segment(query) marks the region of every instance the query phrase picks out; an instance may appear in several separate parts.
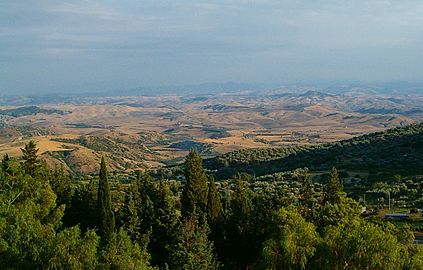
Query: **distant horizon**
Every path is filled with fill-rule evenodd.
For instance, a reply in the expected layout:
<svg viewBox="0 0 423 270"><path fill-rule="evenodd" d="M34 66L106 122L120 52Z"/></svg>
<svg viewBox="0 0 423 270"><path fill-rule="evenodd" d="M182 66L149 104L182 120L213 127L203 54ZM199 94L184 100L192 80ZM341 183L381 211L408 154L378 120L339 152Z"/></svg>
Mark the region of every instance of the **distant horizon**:
<svg viewBox="0 0 423 270"><path fill-rule="evenodd" d="M344 82L422 81L423 59L423 2L407 0L401 1L359 1L347 2L322 0L314 1L287 1L283 0L255 1L189 1L185 0L173 2L159 0L127 1L73 1L33 0L25 1L5 0L0 3L0 94L30 94L99 92L144 87L155 87L203 84L207 82L246 82L250 84L270 84L329 81Z"/></svg>
<svg viewBox="0 0 423 270"><path fill-rule="evenodd" d="M85 90L81 89L68 92L55 91L47 92L35 92L9 93L0 91L0 97L21 97L64 96L74 97L83 96L117 96L121 95L136 96L142 96L178 95L195 95L198 89L198 95L209 95L215 93L243 91L268 91L286 87L315 87L323 91L329 88L335 88L343 86L352 87L384 87L393 90L400 90L406 87L415 87L420 90L413 89L423 94L423 81L374 81L370 82L364 81L351 81L303 81L280 83L259 83L237 82L209 82L193 84L163 85L155 85L137 86L119 89L103 89ZM342 89L338 92L342 93Z"/></svg>

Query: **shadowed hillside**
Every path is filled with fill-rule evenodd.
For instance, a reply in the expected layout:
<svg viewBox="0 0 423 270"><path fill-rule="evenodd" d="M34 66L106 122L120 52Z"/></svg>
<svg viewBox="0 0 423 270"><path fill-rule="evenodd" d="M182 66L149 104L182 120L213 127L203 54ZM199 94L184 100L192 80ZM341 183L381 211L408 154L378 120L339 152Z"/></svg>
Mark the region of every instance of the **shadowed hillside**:
<svg viewBox="0 0 423 270"><path fill-rule="evenodd" d="M205 161L205 166L211 170L217 170L216 174L220 178L226 178L237 172L254 172L259 175L291 170L302 167L307 167L313 170L327 170L333 166L342 169L369 170L401 170L406 174L423 171L423 123L390 129L386 131L369 134L338 142L309 146L300 146L256 149L246 149L225 154Z"/></svg>

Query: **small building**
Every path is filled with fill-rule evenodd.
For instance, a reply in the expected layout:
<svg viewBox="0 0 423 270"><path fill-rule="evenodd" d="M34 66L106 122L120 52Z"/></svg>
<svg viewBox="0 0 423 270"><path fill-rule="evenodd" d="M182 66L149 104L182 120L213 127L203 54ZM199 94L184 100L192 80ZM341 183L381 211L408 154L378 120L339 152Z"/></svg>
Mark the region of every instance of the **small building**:
<svg viewBox="0 0 423 270"><path fill-rule="evenodd" d="M388 219L405 219L409 218L409 214L403 213L387 213L386 215L385 213L385 218Z"/></svg>

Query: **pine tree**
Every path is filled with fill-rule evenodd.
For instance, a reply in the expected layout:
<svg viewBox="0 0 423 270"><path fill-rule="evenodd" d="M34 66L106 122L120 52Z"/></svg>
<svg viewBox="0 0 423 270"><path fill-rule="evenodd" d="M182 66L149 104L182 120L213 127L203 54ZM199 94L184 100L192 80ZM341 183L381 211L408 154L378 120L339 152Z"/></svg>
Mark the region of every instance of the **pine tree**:
<svg viewBox="0 0 423 270"><path fill-rule="evenodd" d="M39 150L35 142L31 140L26 144L24 148L21 149L22 153L22 157L23 161L22 166L26 174L30 174L33 178L35 176L40 165L40 162L38 158L37 153Z"/></svg>
<svg viewBox="0 0 423 270"><path fill-rule="evenodd" d="M186 184L183 191L182 198L182 211L184 216L187 216L194 212L194 210L204 213L207 203L207 177L202 166L202 160L200 156L197 152L193 150L189 154L186 159L185 164L185 172Z"/></svg>
<svg viewBox="0 0 423 270"><path fill-rule="evenodd" d="M112 205L107 173L106 163L103 156L101 160L99 179L98 194L97 203L97 207L99 219L98 229L99 231L99 235L101 236L104 243L108 243L112 236L114 232L115 223L113 210L112 209Z"/></svg>
<svg viewBox="0 0 423 270"><path fill-rule="evenodd" d="M330 173L328 181L326 188L326 199L325 197L326 202L333 204L338 203L339 203L340 199L340 195L339 193L343 190L342 186L337 169L333 167Z"/></svg>

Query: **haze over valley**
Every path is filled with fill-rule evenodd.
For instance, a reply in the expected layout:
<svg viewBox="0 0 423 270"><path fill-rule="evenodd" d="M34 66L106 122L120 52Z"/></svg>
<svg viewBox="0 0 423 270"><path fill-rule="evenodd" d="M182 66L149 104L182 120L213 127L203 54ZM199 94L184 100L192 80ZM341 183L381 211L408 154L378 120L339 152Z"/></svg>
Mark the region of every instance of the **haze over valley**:
<svg viewBox="0 0 423 270"><path fill-rule="evenodd" d="M98 163L101 156L108 156L112 170L123 172L149 168L154 169L180 162L191 149L196 149L206 158L245 148L261 148L298 145L311 145L348 139L360 135L418 122L423 119L423 96L415 88L394 86L386 90L383 86L361 85L335 85L325 88L314 86L289 86L258 91L254 89L210 92L199 90L200 94L193 92L183 95L169 94L142 96L106 96L96 95L84 96L28 97L24 98L11 96L0 99L0 155L6 153L16 157L20 155L20 148L31 139L38 143L43 158L54 167L61 163L67 171L75 173L94 173L98 171Z"/></svg>

